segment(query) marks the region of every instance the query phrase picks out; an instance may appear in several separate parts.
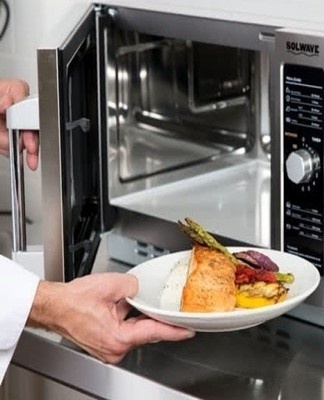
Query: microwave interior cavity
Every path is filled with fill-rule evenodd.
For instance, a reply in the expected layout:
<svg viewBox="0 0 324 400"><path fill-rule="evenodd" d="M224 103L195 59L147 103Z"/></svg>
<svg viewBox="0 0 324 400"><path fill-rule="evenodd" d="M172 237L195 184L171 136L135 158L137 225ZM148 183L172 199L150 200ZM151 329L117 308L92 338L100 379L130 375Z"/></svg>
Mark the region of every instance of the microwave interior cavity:
<svg viewBox="0 0 324 400"><path fill-rule="evenodd" d="M151 185L172 180L171 174L182 169L206 164L206 169L215 169L215 166L207 165L232 154L251 154L259 137L256 131L254 110L257 106L255 95L256 65L256 55L252 51L238 48L192 41L145 35L135 32L116 31L108 34L113 37L113 45L108 48L108 82L112 82L116 90L108 90L109 95L110 134L117 147L114 153L118 173L117 180L120 185L113 187L112 196L129 193L129 186L121 184L133 182L132 187L147 188L147 178ZM187 176L195 173L187 172ZM163 175L169 176L163 179Z"/></svg>
<svg viewBox="0 0 324 400"><path fill-rule="evenodd" d="M134 31L108 28L106 32L108 45L107 50L107 81L109 128L109 202L118 208L172 221L187 216L194 217L210 230L235 239L259 245L270 245L269 215L270 211L270 151L269 92L269 56L267 52L239 46L196 40L193 33L192 38L155 35ZM245 226L244 233L236 227ZM252 211L257 203L257 215Z"/></svg>

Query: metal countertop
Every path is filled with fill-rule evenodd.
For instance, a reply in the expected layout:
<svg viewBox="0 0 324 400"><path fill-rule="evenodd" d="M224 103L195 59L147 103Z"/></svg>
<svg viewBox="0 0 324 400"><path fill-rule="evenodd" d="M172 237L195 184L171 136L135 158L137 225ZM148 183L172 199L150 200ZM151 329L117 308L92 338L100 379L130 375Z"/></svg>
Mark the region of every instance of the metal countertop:
<svg viewBox="0 0 324 400"><path fill-rule="evenodd" d="M194 339L178 343L157 343L144 346L129 353L118 366L106 365L89 356L64 339L55 334L27 329L23 333L13 359L13 363L68 385L97 398L116 400L144 400L148 399L161 400L195 399L212 400L280 400L324 400L324 329L286 316L284 316L250 329L228 333L198 333ZM108 259L106 249L98 254L95 271L125 271L127 268Z"/></svg>

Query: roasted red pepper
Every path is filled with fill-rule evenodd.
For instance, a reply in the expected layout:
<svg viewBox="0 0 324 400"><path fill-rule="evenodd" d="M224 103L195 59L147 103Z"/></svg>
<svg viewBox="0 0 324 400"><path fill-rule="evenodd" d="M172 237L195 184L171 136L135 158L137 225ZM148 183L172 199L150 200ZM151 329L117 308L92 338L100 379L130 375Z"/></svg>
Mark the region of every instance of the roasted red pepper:
<svg viewBox="0 0 324 400"><path fill-rule="evenodd" d="M238 285L246 284L251 283L258 281L269 282L277 282L277 280L276 276L274 272L261 269L256 269L246 265L242 264L237 264L236 267L235 283Z"/></svg>

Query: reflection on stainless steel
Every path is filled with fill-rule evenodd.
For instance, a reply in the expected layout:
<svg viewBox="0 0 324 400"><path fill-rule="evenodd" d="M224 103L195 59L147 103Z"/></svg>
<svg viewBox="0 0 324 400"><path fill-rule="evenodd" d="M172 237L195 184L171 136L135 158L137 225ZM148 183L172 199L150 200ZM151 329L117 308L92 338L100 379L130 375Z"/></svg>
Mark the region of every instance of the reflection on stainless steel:
<svg viewBox="0 0 324 400"><path fill-rule="evenodd" d="M146 347L136 351L123 362L122 366L132 371L158 381L201 399L260 399L277 398L280 386L280 376L289 362L281 359L280 354L276 355L265 350L263 344L246 337L240 333L230 333L224 338L224 334L198 335L191 343L171 345L161 344L154 349ZM276 365L275 374L270 370ZM269 393L274 393L273 397L268 397ZM261 363L265 368L260 367Z"/></svg>
<svg viewBox="0 0 324 400"><path fill-rule="evenodd" d="M134 352L122 363L122 367L160 382L201 399L215 400L240 399L258 400L263 399L303 399L307 398L321 399L322 393L321 384L323 377L323 360L318 365L319 357L314 362L313 353L317 346L323 348L324 344L320 329L308 326L294 320L284 317L248 330L229 333L211 334L198 334L193 341L178 343L161 343L156 345L148 346ZM300 395L293 387L300 382L296 372L302 369L306 372L302 374L304 387ZM303 397L308 390L312 391L312 397ZM305 343L302 336L307 334L308 339Z"/></svg>
<svg viewBox="0 0 324 400"><path fill-rule="evenodd" d="M108 102L112 107L109 115L116 115L116 121L110 125L110 150L117 144L117 153L113 150L110 159L111 171L118 171L117 179L111 174L112 182L110 192L112 197L121 193L128 193L134 187L140 188L143 184L144 179L153 175L169 173L167 181L180 179L177 170L212 161L222 155L229 154L238 149L242 149L242 154L251 151L256 135L253 125L251 108L256 106L251 82L256 79L253 53L246 50L182 40L156 37L127 31L108 30L108 38L113 37L114 46L108 48L108 80L111 84ZM187 177L194 174L194 170L186 173ZM132 186L125 184L132 181ZM172 180L170 172L174 172ZM210 169L215 167L204 167Z"/></svg>
<svg viewBox="0 0 324 400"><path fill-rule="evenodd" d="M165 185L114 199L112 203L117 206L160 218L169 221L176 221L189 215L198 221L208 230L239 241L257 245L270 246L270 220L269 216L270 200L270 172L268 163L253 161L242 161L240 165L224 167L222 171L216 171L176 183ZM244 230L238 229L240 226L244 226Z"/></svg>
<svg viewBox="0 0 324 400"><path fill-rule="evenodd" d="M214 47L201 44L198 46L188 41L187 45L189 49L188 55L189 59L188 64L188 103L190 111L194 113L204 113L216 110L239 105L243 105L248 103L248 97L239 94L244 94L248 92L249 88L249 61L248 63L249 52L245 52L238 48L235 49L221 46ZM197 85L199 79L202 81Z"/></svg>
<svg viewBox="0 0 324 400"><path fill-rule="evenodd" d="M322 399L323 365L324 338L320 328L308 325L286 317L282 317L251 329L229 333L211 334L197 334L194 341L178 343L162 343L153 345L154 349L147 347L138 350L122 363L124 367L145 376L171 386L202 399L283 399Z"/></svg>
<svg viewBox="0 0 324 400"><path fill-rule="evenodd" d="M270 205L270 139L271 123L269 115L270 93L270 55L268 46L262 51L255 49L255 45L240 47L235 39L230 47L215 39L204 42L196 39L194 33L185 31L172 38L164 29L154 34L141 30L124 30L121 23L117 29L109 27L105 33L107 42L111 44L106 50L109 127L108 154L108 181L110 203L118 209L118 218L130 211L148 217L172 222L189 215L204 224L208 230L228 238L265 247L271 246ZM161 241L146 244L168 250L161 234ZM123 253L117 249L114 256L118 259ZM130 258L126 256L120 260L129 262ZM137 240L136 235L125 240ZM118 232L118 220L114 228Z"/></svg>
<svg viewBox="0 0 324 400"><path fill-rule="evenodd" d="M188 400L192 399L209 400L303 400L308 399L323 400L324 360L324 340L322 329L287 317L281 317L258 327L247 330L228 333L206 334L197 334L193 340L177 343L160 343L144 346L131 352L117 367L106 365L83 353L72 344L41 332L24 332L14 356L14 364L19 365L98 398L110 400L154 398L160 400ZM51 358L51 363L46 362Z"/></svg>

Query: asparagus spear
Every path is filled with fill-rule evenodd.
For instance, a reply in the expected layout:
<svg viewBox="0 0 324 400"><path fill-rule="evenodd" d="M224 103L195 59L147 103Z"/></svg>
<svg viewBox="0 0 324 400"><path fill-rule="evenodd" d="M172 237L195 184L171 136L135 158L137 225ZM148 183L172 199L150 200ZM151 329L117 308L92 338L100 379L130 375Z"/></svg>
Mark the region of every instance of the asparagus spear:
<svg viewBox="0 0 324 400"><path fill-rule="evenodd" d="M229 258L234 264L239 262L233 254L228 251L226 247L222 245L211 235L200 225L188 217L184 219L187 224L186 225L180 221L178 221L181 230L185 233L194 241L206 246L217 250L221 252Z"/></svg>
<svg viewBox="0 0 324 400"><path fill-rule="evenodd" d="M291 273L283 273L277 272L275 273L276 279L280 282L290 284L294 282L294 275Z"/></svg>

